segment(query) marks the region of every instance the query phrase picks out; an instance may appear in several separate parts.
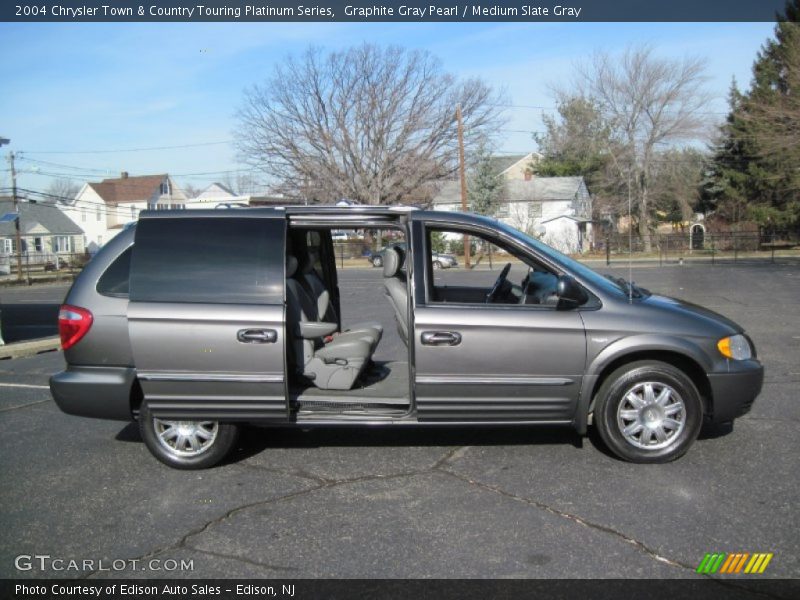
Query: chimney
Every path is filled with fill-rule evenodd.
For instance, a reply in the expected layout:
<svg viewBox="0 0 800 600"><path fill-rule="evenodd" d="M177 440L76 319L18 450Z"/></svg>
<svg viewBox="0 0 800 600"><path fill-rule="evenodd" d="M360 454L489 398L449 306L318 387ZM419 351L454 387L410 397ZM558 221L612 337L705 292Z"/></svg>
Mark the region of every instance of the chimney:
<svg viewBox="0 0 800 600"><path fill-rule="evenodd" d="M127 179L129 175L130 174L126 171L122 171L121 174L121 179Z"/></svg>

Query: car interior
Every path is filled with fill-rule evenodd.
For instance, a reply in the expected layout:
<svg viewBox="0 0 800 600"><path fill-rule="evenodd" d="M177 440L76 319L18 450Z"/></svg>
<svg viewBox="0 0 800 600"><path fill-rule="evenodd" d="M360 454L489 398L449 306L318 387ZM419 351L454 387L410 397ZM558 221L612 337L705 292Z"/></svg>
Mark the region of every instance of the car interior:
<svg viewBox="0 0 800 600"><path fill-rule="evenodd" d="M427 231L429 248L435 248L448 240L462 244L469 243L471 251L471 269L461 269L457 275L433 270L429 278L428 301L435 303L523 305L538 305L543 308L555 308L558 304L557 286L558 278L554 272L512 248L504 246L498 240L491 240L464 230L431 228Z"/></svg>
<svg viewBox="0 0 800 600"><path fill-rule="evenodd" d="M369 266L369 245L352 230L336 229L351 235L345 240L334 240L330 228L298 228L289 229L286 262L287 336L287 359L291 405L297 418L336 415L362 417L366 414L396 418L410 412L409 370L407 348L408 331L407 284L401 252L392 248L386 250L382 278L349 277L340 283L342 264L349 262L361 267ZM347 298L355 294L367 295L376 318L364 321L349 315ZM394 318L397 328L383 327ZM383 233L375 230L371 235Z"/></svg>
<svg viewBox="0 0 800 600"><path fill-rule="evenodd" d="M409 357L410 322L405 238L394 233L391 242L382 249L382 278L372 276L372 270L350 271L345 266L365 267L370 264L371 246L362 234L366 230L337 227L336 231L342 239L333 239L332 227L290 227L287 238L286 271L287 317L287 359L291 405L297 419L334 415L358 418L368 416L396 418L411 413ZM533 305L543 309L554 309L558 303L556 275L543 266L517 257L518 252L464 231L429 229L427 247L433 252L445 242L447 249L466 239L471 244L473 269L458 269L447 273L433 268L428 259L427 300L433 303ZM348 309L355 294L369 297L372 315L350 315ZM383 230L369 230L367 239L385 234Z"/></svg>

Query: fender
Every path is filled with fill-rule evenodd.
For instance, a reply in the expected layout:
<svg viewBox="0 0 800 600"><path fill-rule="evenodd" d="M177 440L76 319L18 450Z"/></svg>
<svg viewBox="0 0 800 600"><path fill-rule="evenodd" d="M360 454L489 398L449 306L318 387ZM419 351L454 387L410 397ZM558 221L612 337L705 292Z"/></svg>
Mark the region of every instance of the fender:
<svg viewBox="0 0 800 600"><path fill-rule="evenodd" d="M586 434L588 422L588 415L592 400L592 391L600 376L607 367L619 358L654 351L664 351L676 353L694 361L706 372L713 370L708 355L695 343L690 339L674 336L659 334L642 334L621 338L613 342L601 350L591 361L587 366L586 373L582 381L574 423L576 429L581 436Z"/></svg>

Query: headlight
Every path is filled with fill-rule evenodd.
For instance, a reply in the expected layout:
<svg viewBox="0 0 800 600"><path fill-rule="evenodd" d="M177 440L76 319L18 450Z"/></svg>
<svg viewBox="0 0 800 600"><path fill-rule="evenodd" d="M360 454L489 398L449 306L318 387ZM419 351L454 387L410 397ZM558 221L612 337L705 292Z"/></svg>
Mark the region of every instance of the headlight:
<svg viewBox="0 0 800 600"><path fill-rule="evenodd" d="M737 360L746 360L752 358L752 351L749 343L744 335L739 334L732 336L720 339L717 345L718 349L725 357Z"/></svg>

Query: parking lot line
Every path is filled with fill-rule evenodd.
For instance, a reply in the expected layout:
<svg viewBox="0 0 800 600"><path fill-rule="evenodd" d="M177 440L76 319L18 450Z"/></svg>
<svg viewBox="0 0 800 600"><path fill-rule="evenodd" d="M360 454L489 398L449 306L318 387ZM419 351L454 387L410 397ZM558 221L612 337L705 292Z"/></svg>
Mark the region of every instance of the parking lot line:
<svg viewBox="0 0 800 600"><path fill-rule="evenodd" d="M0 383L0 387L24 388L33 389L45 389L50 390L49 386L45 385L22 384L14 383Z"/></svg>

